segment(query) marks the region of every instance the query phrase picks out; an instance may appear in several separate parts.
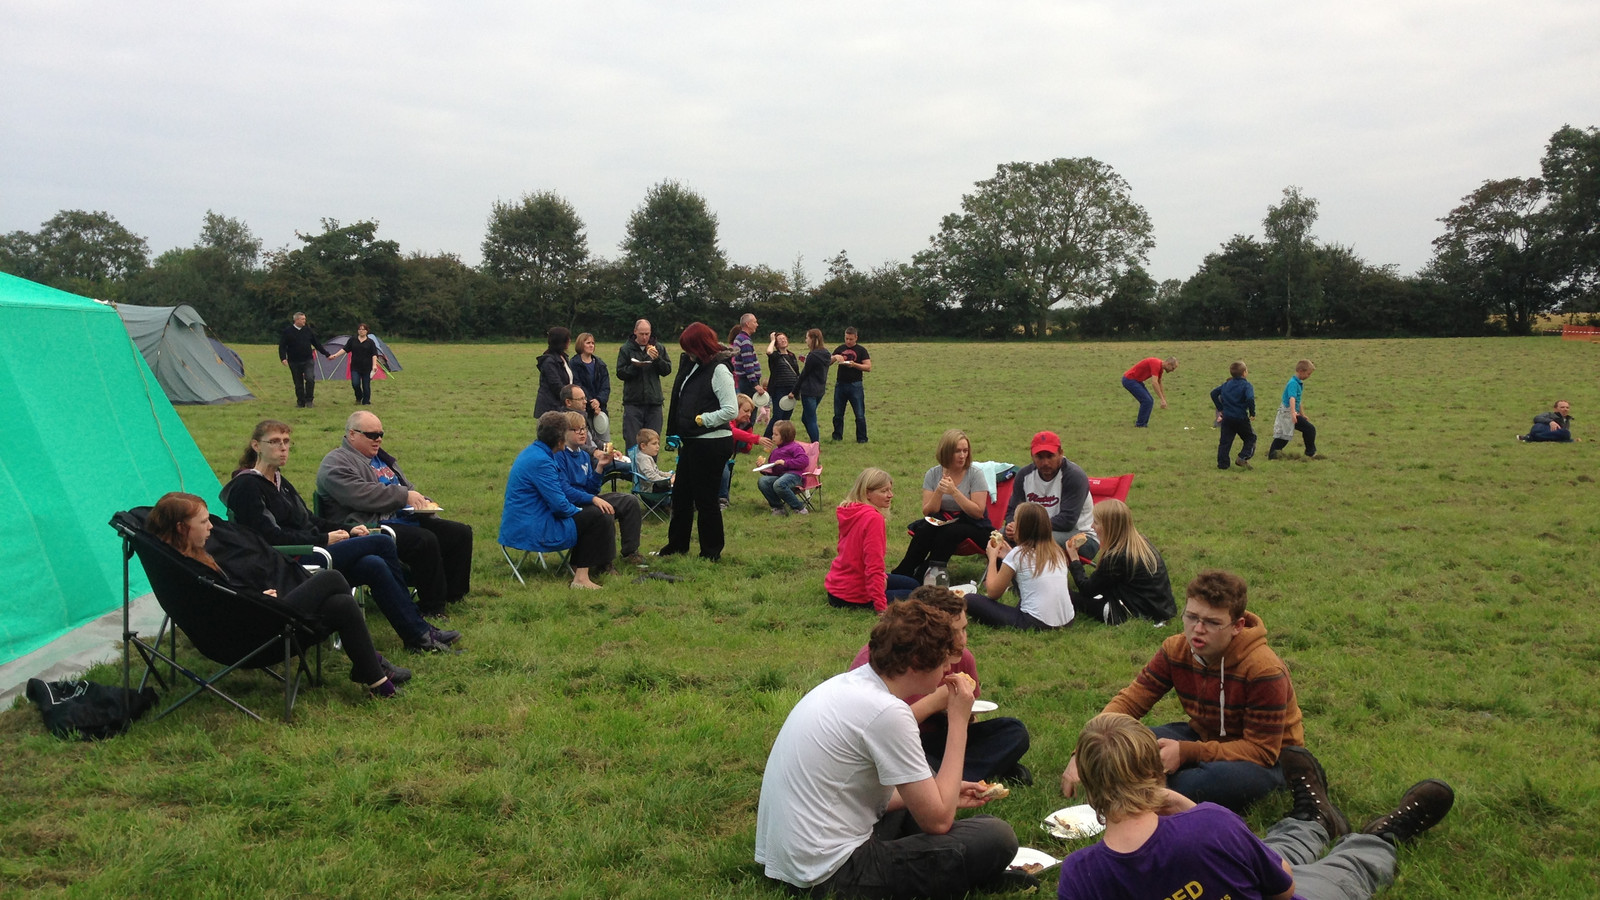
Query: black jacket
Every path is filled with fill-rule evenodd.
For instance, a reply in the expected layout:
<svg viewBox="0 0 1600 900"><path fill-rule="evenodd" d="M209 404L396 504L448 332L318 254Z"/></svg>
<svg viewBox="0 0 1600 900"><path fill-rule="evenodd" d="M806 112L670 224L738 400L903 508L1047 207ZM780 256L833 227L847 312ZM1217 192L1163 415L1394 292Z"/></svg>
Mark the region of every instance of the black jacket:
<svg viewBox="0 0 1600 900"><path fill-rule="evenodd" d="M238 473L221 491L220 498L228 509L231 521L257 532L273 545L309 544L326 547L328 532L343 530L343 526L313 515L292 484L280 472L281 490L252 468Z"/></svg>
<svg viewBox="0 0 1600 900"><path fill-rule="evenodd" d="M308 325L302 328L297 328L291 324L281 332L279 347L280 359L295 363L303 363L314 358L315 354L320 353L324 356L330 355L322 348L322 342L313 329Z"/></svg>
<svg viewBox="0 0 1600 900"><path fill-rule="evenodd" d="M1171 621L1177 611L1164 559L1157 553L1157 569L1154 574L1127 556L1102 555L1094 572L1086 576L1085 567L1074 554L1068 553L1073 586L1074 608L1090 611L1096 618L1102 618L1098 605L1110 601L1111 609L1106 620L1108 624L1119 624L1132 615L1159 622ZM1101 594L1104 599L1095 604L1093 597Z"/></svg>

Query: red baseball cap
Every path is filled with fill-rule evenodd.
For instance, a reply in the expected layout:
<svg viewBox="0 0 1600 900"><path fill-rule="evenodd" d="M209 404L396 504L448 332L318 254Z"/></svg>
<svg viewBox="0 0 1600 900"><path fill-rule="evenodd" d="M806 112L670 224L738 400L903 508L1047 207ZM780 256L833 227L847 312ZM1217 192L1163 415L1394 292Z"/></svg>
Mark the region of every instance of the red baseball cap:
<svg viewBox="0 0 1600 900"><path fill-rule="evenodd" d="M1046 450L1056 455L1061 455L1062 450L1060 438L1053 432L1049 431L1041 431L1033 436L1030 447L1030 456Z"/></svg>

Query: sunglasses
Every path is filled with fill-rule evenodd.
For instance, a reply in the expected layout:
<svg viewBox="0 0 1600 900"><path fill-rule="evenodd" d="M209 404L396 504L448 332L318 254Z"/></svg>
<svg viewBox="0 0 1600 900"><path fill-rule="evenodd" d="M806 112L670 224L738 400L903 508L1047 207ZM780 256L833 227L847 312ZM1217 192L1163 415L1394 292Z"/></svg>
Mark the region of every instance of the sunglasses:
<svg viewBox="0 0 1600 900"><path fill-rule="evenodd" d="M384 431L354 431L354 433L358 433L371 440L375 441L380 440L384 437L385 433Z"/></svg>

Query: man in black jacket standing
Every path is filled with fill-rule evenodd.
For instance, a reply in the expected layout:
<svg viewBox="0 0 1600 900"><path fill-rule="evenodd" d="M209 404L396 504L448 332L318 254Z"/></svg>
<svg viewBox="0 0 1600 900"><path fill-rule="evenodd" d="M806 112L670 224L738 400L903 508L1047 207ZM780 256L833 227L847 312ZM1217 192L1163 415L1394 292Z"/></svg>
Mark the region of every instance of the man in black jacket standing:
<svg viewBox="0 0 1600 900"><path fill-rule="evenodd" d="M279 344L280 362L291 370L298 407L312 407L316 375L314 365L315 354L320 353L325 357L329 356L323 348L321 338L306 324L306 316L302 311L293 314L293 324L283 329Z"/></svg>

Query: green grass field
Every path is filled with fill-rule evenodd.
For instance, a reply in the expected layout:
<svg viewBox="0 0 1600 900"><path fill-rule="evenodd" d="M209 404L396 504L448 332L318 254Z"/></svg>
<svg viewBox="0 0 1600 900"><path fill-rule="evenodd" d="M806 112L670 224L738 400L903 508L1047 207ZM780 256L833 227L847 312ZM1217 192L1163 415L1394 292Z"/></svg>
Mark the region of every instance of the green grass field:
<svg viewBox="0 0 1600 900"><path fill-rule="evenodd" d="M397 702L367 702L336 653L326 685L302 695L294 725L258 724L206 699L99 746L52 740L27 705L0 714L0 890L4 896L783 898L751 862L756 802L766 753L788 710L805 691L842 668L865 639L870 617L828 609L820 585L837 536L831 508L862 466L888 468L900 489L889 548L895 563L939 432L954 425L971 435L975 458L1026 463L1028 436L1049 427L1090 475L1138 473L1130 500L1138 525L1167 558L1176 588L1207 566L1238 571L1295 679L1310 744L1328 769L1334 798L1358 823L1387 810L1412 781L1443 776L1457 788L1455 812L1403 859L1391 897L1589 897L1599 889L1600 739L1596 444L1521 446L1512 437L1558 394L1572 401L1581 436L1598 438L1597 346L1549 339L1120 344L875 344L867 387L872 443L824 445L824 514L775 520L741 467L721 564L675 557L661 567L685 580L637 585L613 576L603 592L572 592L552 573L518 586L494 545L508 464L533 437L534 346L396 346L406 371L374 386L374 405L410 478L477 532L473 594L453 618L467 652L451 658L406 656L380 616L372 619L380 648L418 673ZM986 697L1030 725L1035 784L992 806L1027 843L1058 854L1073 849L1040 831L1041 818L1064 804L1055 781L1080 725L1133 676L1172 627L1079 625L1043 636L971 628ZM287 473L306 493L353 404L343 383L322 384L315 410L295 410L288 378L269 347L241 347L259 402L181 411L223 481L256 419L282 417L298 427ZM1278 391L1300 355L1318 362L1305 399L1328 461L1265 460L1265 439L1254 471L1216 471L1208 394L1241 355L1262 400L1256 426L1269 435ZM1140 432L1118 375L1139 356L1174 353L1182 360L1166 387L1172 404ZM1278 794L1251 816L1263 827L1289 806ZM250 673L248 698L270 708L268 680ZM977 557L955 563L956 580L980 574ZM664 525L646 525L646 551L664 543ZM1151 717L1157 723L1181 717L1170 698Z"/></svg>

